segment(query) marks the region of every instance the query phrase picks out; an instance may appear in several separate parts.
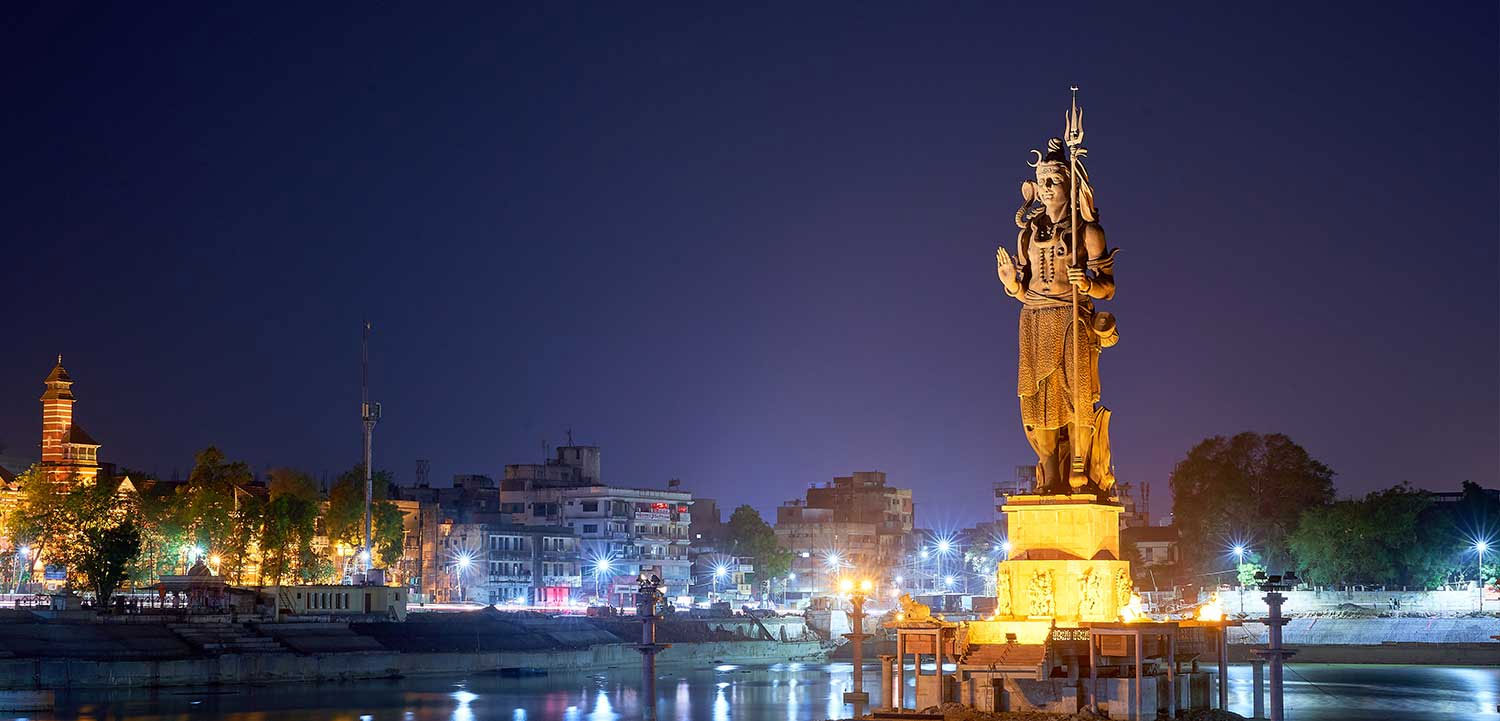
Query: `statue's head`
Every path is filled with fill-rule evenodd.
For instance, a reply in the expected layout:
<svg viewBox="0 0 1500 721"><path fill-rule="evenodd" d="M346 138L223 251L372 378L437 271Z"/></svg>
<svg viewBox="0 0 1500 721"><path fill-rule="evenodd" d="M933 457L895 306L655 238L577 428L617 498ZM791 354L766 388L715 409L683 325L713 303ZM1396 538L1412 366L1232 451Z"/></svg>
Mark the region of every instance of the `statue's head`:
<svg viewBox="0 0 1500 721"><path fill-rule="evenodd" d="M1035 168L1036 180L1036 199L1052 213L1058 213L1068 205L1069 197L1070 177L1066 154L1062 139L1053 138L1048 141L1046 154L1035 150L1031 152L1037 155L1037 161L1030 164Z"/></svg>

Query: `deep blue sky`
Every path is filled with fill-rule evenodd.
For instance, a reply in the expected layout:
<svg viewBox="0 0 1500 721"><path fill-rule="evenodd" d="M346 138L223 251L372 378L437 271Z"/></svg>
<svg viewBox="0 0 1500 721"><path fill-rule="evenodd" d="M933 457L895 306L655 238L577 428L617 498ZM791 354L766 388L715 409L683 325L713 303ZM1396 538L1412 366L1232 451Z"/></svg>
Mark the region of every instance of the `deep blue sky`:
<svg viewBox="0 0 1500 721"><path fill-rule="evenodd" d="M572 426L579 441L602 445L607 480L655 487L676 476L697 493L766 510L839 473L876 468L917 491L919 524L952 525L990 518L989 486L1033 459L1021 433L1014 390L1016 306L995 281L993 249L1014 239L1013 215L1030 150L1060 132L1069 83L1081 84L1092 173L1111 245L1118 245L1120 344L1104 353L1103 374L1121 480L1148 481L1163 511L1170 468L1197 439L1244 430L1287 433L1336 470L1339 490L1356 494L1404 480L1435 488L1496 481L1500 457L1500 266L1497 17L1494 3L1224 6L1067 5L795 3L771 9L668 9L649 4L436 7L431 3L156 8L55 2L4 11L0 293L0 438L15 452L35 452L41 382L59 351L78 381L78 419L104 443L104 458L168 474L209 443L253 464L335 471L358 459L358 324L375 321L373 395L386 405L376 439L377 463L409 479L416 458L431 458L435 479L536 460Z"/></svg>

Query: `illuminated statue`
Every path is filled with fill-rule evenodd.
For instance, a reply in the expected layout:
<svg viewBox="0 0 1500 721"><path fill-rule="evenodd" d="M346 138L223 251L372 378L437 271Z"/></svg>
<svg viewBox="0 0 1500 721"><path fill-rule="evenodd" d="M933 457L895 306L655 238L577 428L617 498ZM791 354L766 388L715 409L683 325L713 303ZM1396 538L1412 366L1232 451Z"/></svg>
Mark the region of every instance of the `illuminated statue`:
<svg viewBox="0 0 1500 721"><path fill-rule="evenodd" d="M1081 161L1086 157L1080 112L1075 104L1067 116L1065 139L1051 138L1044 153L1036 150L1035 179L1022 183L1022 204L1015 217L1019 229L1014 257L1002 246L996 252L997 272L1006 293L1020 301L1018 392L1025 435L1038 456L1037 491L1048 493L1093 491L1107 494L1114 483L1109 451L1109 410L1096 406L1099 399L1098 357L1101 348L1112 346L1118 339L1113 315L1094 310L1094 300L1110 300L1115 293L1114 261L1117 250L1109 250L1098 216L1093 190Z"/></svg>

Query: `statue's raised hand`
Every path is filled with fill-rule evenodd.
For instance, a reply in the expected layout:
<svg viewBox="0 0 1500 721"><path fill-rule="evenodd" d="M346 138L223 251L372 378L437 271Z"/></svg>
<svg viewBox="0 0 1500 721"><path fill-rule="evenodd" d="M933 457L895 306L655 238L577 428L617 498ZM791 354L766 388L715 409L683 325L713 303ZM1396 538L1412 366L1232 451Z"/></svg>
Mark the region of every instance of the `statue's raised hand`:
<svg viewBox="0 0 1500 721"><path fill-rule="evenodd" d="M996 256L998 277L1005 287L1013 292L1018 286L1017 270L1014 263L1005 248L1002 246L997 248Z"/></svg>

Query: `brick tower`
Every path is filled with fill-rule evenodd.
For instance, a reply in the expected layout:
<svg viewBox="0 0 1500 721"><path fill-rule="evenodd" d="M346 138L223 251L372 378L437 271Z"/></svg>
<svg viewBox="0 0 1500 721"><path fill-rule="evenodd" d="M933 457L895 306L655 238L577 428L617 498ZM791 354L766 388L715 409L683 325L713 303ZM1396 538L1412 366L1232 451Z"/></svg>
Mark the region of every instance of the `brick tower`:
<svg viewBox="0 0 1500 721"><path fill-rule="evenodd" d="M75 479L87 482L95 481L98 473L97 451L100 445L73 422L73 405L75 401L71 388L73 381L63 366L60 354L57 364L45 380L46 389L41 397L43 421L40 465L54 483L65 486Z"/></svg>

